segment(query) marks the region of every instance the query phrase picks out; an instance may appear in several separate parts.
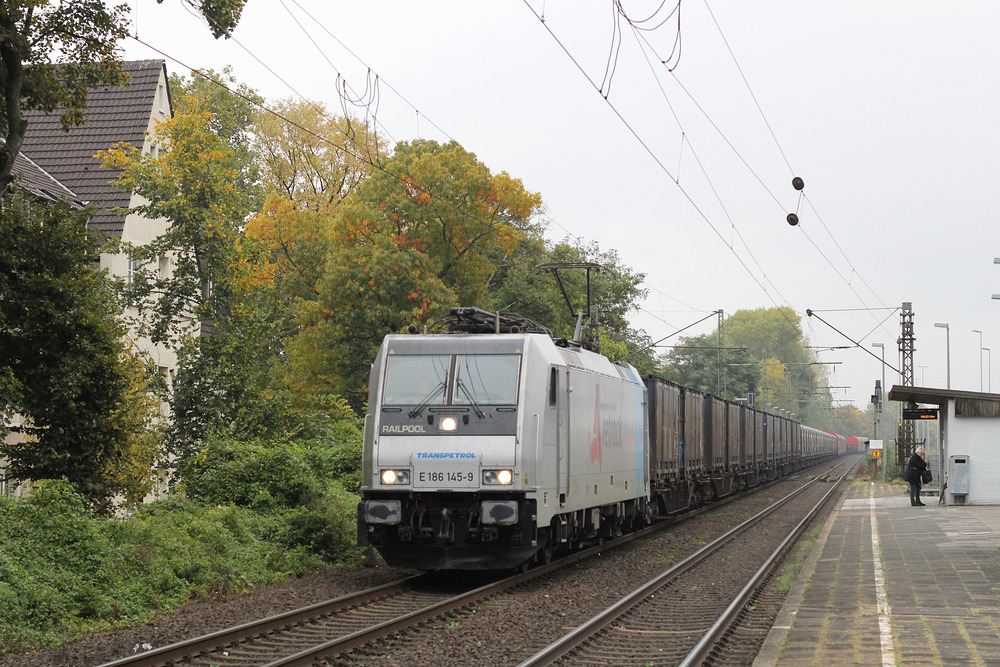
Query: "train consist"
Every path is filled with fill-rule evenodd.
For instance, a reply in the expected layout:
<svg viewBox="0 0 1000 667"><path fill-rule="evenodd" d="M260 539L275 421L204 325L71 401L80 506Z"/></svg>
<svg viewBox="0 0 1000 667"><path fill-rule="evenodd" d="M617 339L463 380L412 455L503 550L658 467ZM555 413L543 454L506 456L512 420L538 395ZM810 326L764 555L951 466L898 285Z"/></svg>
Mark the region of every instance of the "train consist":
<svg viewBox="0 0 1000 667"><path fill-rule="evenodd" d="M664 516L693 508L844 452L843 436L815 430L790 420L653 377L643 377L628 363L615 363L579 344L553 337L529 320L497 316L471 307L451 310L447 332L386 336L370 375L369 413L365 423L362 494L358 509L358 544L374 546L391 566L421 569L497 569L518 567L535 560L547 562L555 552L614 537Z"/></svg>

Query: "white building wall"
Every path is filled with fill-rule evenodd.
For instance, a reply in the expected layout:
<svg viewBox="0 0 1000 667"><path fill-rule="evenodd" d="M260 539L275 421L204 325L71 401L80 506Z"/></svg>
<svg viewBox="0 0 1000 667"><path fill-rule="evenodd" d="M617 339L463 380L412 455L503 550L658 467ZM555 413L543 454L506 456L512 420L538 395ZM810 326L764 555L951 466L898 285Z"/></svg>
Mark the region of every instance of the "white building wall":
<svg viewBox="0 0 1000 667"><path fill-rule="evenodd" d="M943 463L947 470L949 457L957 455L969 456L969 493L965 500L965 504L983 505L1000 505L1000 418L976 417L955 417L955 401L949 399L946 441L947 451ZM946 490L947 504L955 504L955 497Z"/></svg>
<svg viewBox="0 0 1000 667"><path fill-rule="evenodd" d="M157 344L133 332L128 335L133 351L150 357L166 378L171 386L177 370L177 354L175 348L161 343ZM161 71L152 113L146 131L146 139L141 149L142 154L157 157L163 148L156 140L157 125L171 117L170 101L167 89L166 75ZM146 245L167 231L170 222L164 219L151 220L136 214L127 214L121 238L122 242L136 246ZM106 254L101 256L101 267L107 269L110 275L127 279L130 271L130 261L127 254ZM150 265L135 268L157 272L161 277L171 277L175 264L172 253L154 260ZM129 204L132 208L149 202L133 193ZM200 328L200 323L190 317L190 333L195 336ZM165 417L169 417L169 408L165 402L160 406ZM128 309L127 315L134 317L138 312L134 309Z"/></svg>

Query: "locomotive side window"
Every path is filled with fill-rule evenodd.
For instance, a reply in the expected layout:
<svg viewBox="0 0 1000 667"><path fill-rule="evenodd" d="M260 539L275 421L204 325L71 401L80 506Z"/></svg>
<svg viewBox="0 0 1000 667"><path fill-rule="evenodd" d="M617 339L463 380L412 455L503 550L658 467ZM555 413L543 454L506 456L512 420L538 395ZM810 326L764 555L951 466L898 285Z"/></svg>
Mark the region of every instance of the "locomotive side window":
<svg viewBox="0 0 1000 667"><path fill-rule="evenodd" d="M438 405L445 404L447 399L446 384L451 359L451 355L396 355L388 359L385 383L384 404L389 405L410 405L417 404Z"/></svg>
<svg viewBox="0 0 1000 667"><path fill-rule="evenodd" d="M455 388L453 392L453 402L457 405L479 404L490 405L516 405L517 399L520 359L519 355L494 354L490 355L456 355Z"/></svg>
<svg viewBox="0 0 1000 667"><path fill-rule="evenodd" d="M550 373L548 398L549 406L555 406L557 401L558 381L558 369L554 367L550 369Z"/></svg>

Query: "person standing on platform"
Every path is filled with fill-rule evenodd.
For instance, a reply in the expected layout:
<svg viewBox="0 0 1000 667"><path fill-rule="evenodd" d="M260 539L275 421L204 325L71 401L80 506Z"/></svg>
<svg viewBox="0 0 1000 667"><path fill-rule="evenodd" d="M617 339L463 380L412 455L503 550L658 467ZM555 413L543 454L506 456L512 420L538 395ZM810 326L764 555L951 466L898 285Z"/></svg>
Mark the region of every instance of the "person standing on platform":
<svg viewBox="0 0 1000 667"><path fill-rule="evenodd" d="M920 496L923 472L927 469L928 465L925 460L925 451L923 447L918 447L908 461L904 477L904 481L909 482L911 506L923 506L926 504L920 501Z"/></svg>

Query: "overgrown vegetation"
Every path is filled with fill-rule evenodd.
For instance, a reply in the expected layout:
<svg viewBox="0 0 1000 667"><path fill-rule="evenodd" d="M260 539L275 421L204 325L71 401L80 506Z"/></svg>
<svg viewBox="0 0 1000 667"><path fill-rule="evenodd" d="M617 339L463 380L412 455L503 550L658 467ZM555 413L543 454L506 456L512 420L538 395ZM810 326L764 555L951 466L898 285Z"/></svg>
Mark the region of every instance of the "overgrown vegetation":
<svg viewBox="0 0 1000 667"><path fill-rule="evenodd" d="M84 633L140 623L192 600L232 592L241 592L334 564L357 565L364 553L355 546L355 512L360 460L360 433L355 429L353 437L340 442L317 440L269 443L214 439L190 462L183 487L162 500L142 506L126 520L97 515L65 479L40 482L28 498L0 497L0 645L4 653L15 653L60 643Z"/></svg>
<svg viewBox="0 0 1000 667"><path fill-rule="evenodd" d="M806 558L814 546L817 538L822 531L822 525L812 527L808 533L802 537L791 556L785 559L775 586L778 591L785 592L789 591L803 565Z"/></svg>

